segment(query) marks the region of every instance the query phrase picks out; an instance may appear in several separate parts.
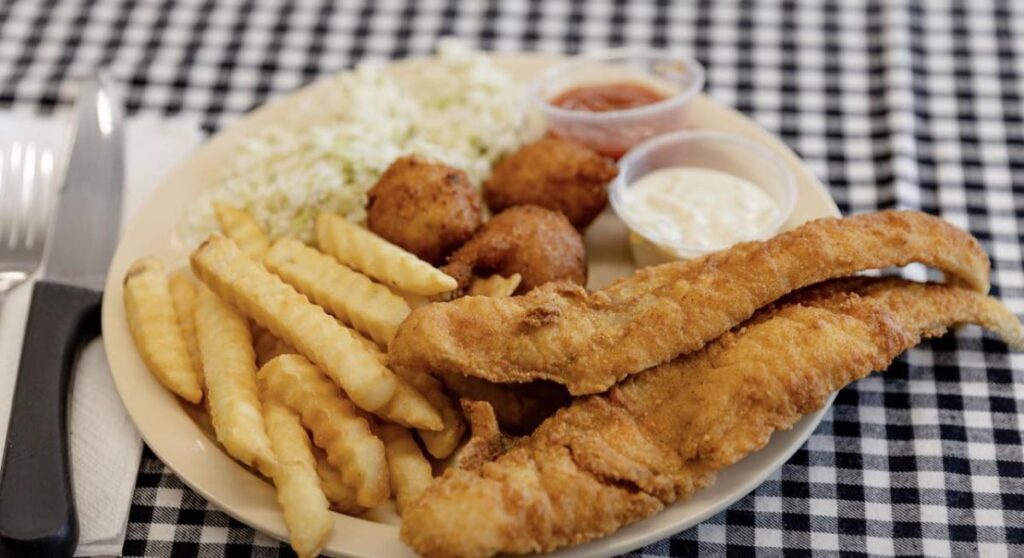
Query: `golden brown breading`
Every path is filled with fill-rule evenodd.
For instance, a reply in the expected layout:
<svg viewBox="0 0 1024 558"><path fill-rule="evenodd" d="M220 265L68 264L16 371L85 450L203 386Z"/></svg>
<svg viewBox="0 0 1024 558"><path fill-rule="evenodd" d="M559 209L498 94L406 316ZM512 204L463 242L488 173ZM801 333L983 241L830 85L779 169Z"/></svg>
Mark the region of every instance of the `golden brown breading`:
<svg viewBox="0 0 1024 558"><path fill-rule="evenodd" d="M461 399L460 404L467 421L470 425L471 435L469 439L453 456L451 466L455 468L468 469L475 469L497 458L505 449L505 439L501 432L493 407L485 401L475 401L467 399Z"/></svg>
<svg viewBox="0 0 1024 558"><path fill-rule="evenodd" d="M394 161L368 193L367 227L382 237L433 264L443 263L445 257L468 240L482 223L480 196L463 171L415 156L405 156Z"/></svg>
<svg viewBox="0 0 1024 558"><path fill-rule="evenodd" d="M562 212L576 228L583 230L600 214L607 204L607 185L617 174L617 167L613 161L576 142L552 136L547 136L505 157L495 165L492 175L484 184L484 195L490 209L496 213L516 205L535 205Z"/></svg>
<svg viewBox="0 0 1024 558"><path fill-rule="evenodd" d="M833 391L886 366L898 355L926 337L941 335L955 323L976 323L993 330L1015 347L1024 347L1024 333L1015 315L995 300L966 289L893 280L869 282L859 294L841 292L774 310L753 324L726 334L699 352L635 376L605 395L581 398L548 420L529 439L477 470L450 470L403 515L402 538L423 556L482 557L499 553L543 552L597 538L646 517L714 482L716 473L765 445L774 431L788 429L804 415L821 408Z"/></svg>
<svg viewBox="0 0 1024 558"><path fill-rule="evenodd" d="M766 241L745 243L701 258L648 268L592 294L574 285L552 284L514 298L467 297L418 309L403 322L390 345L390 362L413 369L441 370L503 383L547 379L566 385L573 394L600 393L627 376L697 349L750 317L759 308L801 287L865 270L920 262L943 271L951 279L983 293L988 290L989 264L987 255L972 236L940 219L918 212L882 212L841 219L819 219Z"/></svg>
<svg viewBox="0 0 1024 558"><path fill-rule="evenodd" d="M516 292L523 293L541 285L554 281L568 281L584 286L587 278L586 249L582 237L561 214L538 206L514 206L492 218L464 245L452 254L443 271L458 281L460 288L468 288L474 279L474 271L481 277L494 273L507 277L517 273L523 278Z"/></svg>

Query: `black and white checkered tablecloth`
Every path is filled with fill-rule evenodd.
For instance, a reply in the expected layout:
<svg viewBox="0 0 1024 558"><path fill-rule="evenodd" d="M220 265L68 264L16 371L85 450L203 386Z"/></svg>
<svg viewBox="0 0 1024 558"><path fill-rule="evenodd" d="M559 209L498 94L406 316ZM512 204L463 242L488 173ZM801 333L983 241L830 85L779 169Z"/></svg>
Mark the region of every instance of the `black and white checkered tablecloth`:
<svg viewBox="0 0 1024 558"><path fill-rule="evenodd" d="M439 36L455 34L493 50L570 52L621 44L687 48L708 66L708 93L736 107L785 139L827 183L844 214L893 207L924 209L971 230L994 258L993 290L1019 314L1024 313L1024 103L1024 3L1011 1L817 0L584 1L326 0L8 0L0 2L0 106L47 110L69 102L71 81L93 67L107 63L127 85L129 108L136 113L197 115L211 132L267 98L360 61L429 53ZM643 556L806 553L865 555L1024 556L1024 354L1010 355L1001 344L970 329L915 348L886 372L845 389L805 447L751 495L698 526L640 551ZM185 487L148 451L138 478L124 554L154 556L278 555L285 547L233 521Z"/></svg>

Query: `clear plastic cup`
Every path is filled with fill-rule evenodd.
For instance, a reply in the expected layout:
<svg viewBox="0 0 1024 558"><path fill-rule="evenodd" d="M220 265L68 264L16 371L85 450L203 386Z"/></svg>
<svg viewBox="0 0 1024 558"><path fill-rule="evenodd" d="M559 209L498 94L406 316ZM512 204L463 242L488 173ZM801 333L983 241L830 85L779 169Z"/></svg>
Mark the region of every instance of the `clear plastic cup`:
<svg viewBox="0 0 1024 558"><path fill-rule="evenodd" d="M643 267L674 260L692 258L723 249L729 245L707 247L674 242L660 238L637 222L624 203L623 196L630 186L645 175L659 169L682 166L703 168L723 172L746 180L762 189L778 204L779 210L775 218L756 234L743 240L762 240L775 235L792 214L795 206L797 189L795 178L784 162L768 148L741 137L717 132L701 132L683 131L657 136L635 147L618 162L619 173L610 186L609 197L613 209L630 230L630 243L636 265Z"/></svg>
<svg viewBox="0 0 1024 558"><path fill-rule="evenodd" d="M530 97L544 115L550 130L556 134L582 143L606 155L618 157L640 142L653 136L682 128L684 124L683 112L687 104L699 94L705 83L705 68L692 57L670 52L646 49L622 48L589 53L549 68L534 80L530 88ZM658 102L634 108L597 112L569 109L557 106L551 102L565 91L579 86L618 83L622 82L640 84L665 94L666 98Z"/></svg>

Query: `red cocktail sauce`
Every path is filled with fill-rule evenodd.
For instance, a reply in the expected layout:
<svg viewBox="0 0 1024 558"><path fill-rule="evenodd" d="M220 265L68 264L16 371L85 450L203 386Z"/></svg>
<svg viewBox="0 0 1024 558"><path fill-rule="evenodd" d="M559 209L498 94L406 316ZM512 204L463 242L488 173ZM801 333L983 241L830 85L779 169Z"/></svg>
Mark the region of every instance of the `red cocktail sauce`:
<svg viewBox="0 0 1024 558"><path fill-rule="evenodd" d="M579 110L593 112L602 112L635 108L656 103L665 99L667 95L641 83L629 82L614 82L602 84L578 86L565 90L550 101L552 105L571 110Z"/></svg>

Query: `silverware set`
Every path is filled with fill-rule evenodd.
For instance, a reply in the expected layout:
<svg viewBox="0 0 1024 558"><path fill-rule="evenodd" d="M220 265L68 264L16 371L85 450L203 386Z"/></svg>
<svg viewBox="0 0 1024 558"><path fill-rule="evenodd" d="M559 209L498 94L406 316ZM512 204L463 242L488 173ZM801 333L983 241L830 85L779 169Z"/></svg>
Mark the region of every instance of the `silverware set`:
<svg viewBox="0 0 1024 558"><path fill-rule="evenodd" d="M119 230L124 172L122 107L109 79L101 75L83 82L73 114L73 138L61 163L61 188L55 190L56 156L48 146L25 140L15 141L0 152L0 300L11 288L28 280L46 259L42 274L34 283L26 324L0 473L0 557L43 557L72 556L77 545L78 523L73 496L68 449L68 391L72 369L79 349L99 333L103 282L116 245Z"/></svg>

